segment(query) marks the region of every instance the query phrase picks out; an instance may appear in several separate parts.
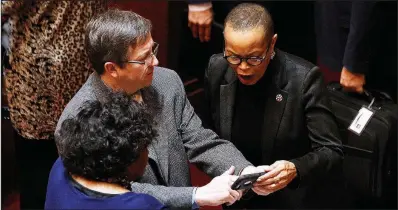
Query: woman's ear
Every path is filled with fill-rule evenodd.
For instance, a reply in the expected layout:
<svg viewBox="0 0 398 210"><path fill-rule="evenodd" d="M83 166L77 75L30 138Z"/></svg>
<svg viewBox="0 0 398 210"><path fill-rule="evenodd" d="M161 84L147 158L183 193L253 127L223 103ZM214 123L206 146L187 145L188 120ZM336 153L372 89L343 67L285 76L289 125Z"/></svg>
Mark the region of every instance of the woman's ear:
<svg viewBox="0 0 398 210"><path fill-rule="evenodd" d="M272 51L271 52L275 51L274 50L275 45L278 37L277 34L273 34L275 35L272 37L271 45L271 49Z"/></svg>

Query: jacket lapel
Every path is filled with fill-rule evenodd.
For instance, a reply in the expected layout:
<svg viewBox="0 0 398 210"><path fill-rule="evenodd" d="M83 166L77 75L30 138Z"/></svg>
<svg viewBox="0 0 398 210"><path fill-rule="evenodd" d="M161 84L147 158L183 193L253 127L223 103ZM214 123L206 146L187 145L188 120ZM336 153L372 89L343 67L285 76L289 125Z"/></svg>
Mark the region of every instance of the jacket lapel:
<svg viewBox="0 0 398 210"><path fill-rule="evenodd" d="M233 115L235 101L235 97L237 82L237 77L235 73L232 69L228 69L226 74L225 77L226 84L220 86L220 136L225 139L230 140L231 140L232 117Z"/></svg>
<svg viewBox="0 0 398 210"><path fill-rule="evenodd" d="M164 185L168 186L169 181L168 178L168 156L161 156L165 154L159 154L158 156L158 151L162 151L164 150L168 151L168 149L162 149L167 147L168 146L164 147L158 144L150 144L148 147L148 158L152 160L155 164L157 168L152 168L152 169L157 171L153 171L157 177L158 181ZM159 138L155 141L162 142L168 142L166 141L161 141ZM159 158L159 156L163 157L167 157L165 158ZM163 148L158 148L161 147Z"/></svg>
<svg viewBox="0 0 398 210"><path fill-rule="evenodd" d="M271 164L274 148L275 143L279 128L288 98L288 92L283 89L287 82L285 75L285 70L284 68L285 64L280 59L278 50L276 50L276 55L274 59L270 63L267 71L265 76L270 78L269 84L266 91L267 91L266 95L267 99L265 105L263 126L262 135L262 144L263 164Z"/></svg>
<svg viewBox="0 0 398 210"><path fill-rule="evenodd" d="M274 86L267 92L267 99L265 107L263 128L262 135L262 144L263 164L271 164L272 153L274 145L281 121L285 108L288 97L288 93L285 91L280 89Z"/></svg>
<svg viewBox="0 0 398 210"><path fill-rule="evenodd" d="M156 164L158 172L161 177L162 181L168 185L169 181L168 171L169 169L168 164L169 164L168 143L167 139L156 139L157 142L152 144L148 147L148 151L149 151L148 157L152 159Z"/></svg>
<svg viewBox="0 0 398 210"><path fill-rule="evenodd" d="M154 120L158 123L158 136L155 143L151 144L148 148L149 153L148 156L150 158L156 163L159 175L160 175L163 182L167 185L169 180L168 177L169 165L169 147L168 149L169 144L168 139L160 138L168 135L162 133L168 131L162 130L168 125L162 125L163 121L159 119L160 115L161 107L162 102L161 102L155 89L151 86L146 88L142 89L141 93L147 108L150 113L154 116Z"/></svg>

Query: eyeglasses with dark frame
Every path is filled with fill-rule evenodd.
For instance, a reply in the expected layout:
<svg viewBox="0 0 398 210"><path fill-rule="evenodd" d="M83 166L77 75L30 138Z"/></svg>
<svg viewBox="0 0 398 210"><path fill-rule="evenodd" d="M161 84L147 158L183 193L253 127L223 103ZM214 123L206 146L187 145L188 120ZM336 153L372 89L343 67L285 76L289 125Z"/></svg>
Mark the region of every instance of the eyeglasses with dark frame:
<svg viewBox="0 0 398 210"><path fill-rule="evenodd" d="M159 45L158 43L154 42L154 43L152 47L152 51L150 55L148 55L150 56L144 59L146 60L142 61L131 60L129 61L124 61L127 63L141 64L141 65L149 63L152 63L153 62L153 58L157 56Z"/></svg>
<svg viewBox="0 0 398 210"><path fill-rule="evenodd" d="M264 56L256 56L246 57L242 57L235 55L226 56L225 54L225 50L224 49L224 54L223 56L228 62L229 63L233 65L238 65L242 63L242 61L244 61L251 66L256 66L261 64L265 58L268 53L269 49L272 39L271 39L268 44L268 46Z"/></svg>

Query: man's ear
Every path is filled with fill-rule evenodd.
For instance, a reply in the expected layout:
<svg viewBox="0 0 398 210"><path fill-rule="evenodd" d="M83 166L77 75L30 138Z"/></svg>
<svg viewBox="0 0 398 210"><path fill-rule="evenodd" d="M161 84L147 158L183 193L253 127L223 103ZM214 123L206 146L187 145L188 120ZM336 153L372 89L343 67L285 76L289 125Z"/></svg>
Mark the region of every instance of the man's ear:
<svg viewBox="0 0 398 210"><path fill-rule="evenodd" d="M103 72L115 78L119 77L118 76L118 73L116 69L117 69L117 65L115 63L111 62L106 62L104 65L104 71L106 72Z"/></svg>

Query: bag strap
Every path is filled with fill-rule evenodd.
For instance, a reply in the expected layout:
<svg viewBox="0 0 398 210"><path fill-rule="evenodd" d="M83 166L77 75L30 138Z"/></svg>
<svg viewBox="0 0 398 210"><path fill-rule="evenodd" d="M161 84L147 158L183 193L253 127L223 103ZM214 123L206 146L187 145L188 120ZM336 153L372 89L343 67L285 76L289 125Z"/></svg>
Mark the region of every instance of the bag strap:
<svg viewBox="0 0 398 210"><path fill-rule="evenodd" d="M330 82L327 86L328 89L340 92L349 96L361 99L361 100L365 100L369 103L368 108L371 108L375 101L380 102L394 102L391 96L388 94L384 92L372 89L364 89L364 92L361 94L353 92L349 92L345 91L343 87L337 82Z"/></svg>

